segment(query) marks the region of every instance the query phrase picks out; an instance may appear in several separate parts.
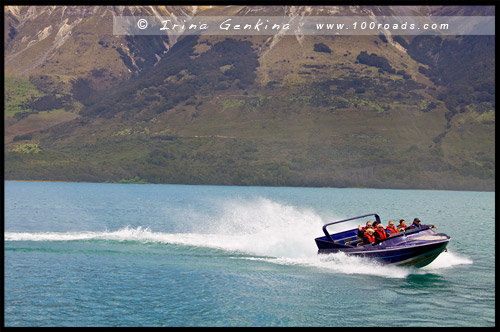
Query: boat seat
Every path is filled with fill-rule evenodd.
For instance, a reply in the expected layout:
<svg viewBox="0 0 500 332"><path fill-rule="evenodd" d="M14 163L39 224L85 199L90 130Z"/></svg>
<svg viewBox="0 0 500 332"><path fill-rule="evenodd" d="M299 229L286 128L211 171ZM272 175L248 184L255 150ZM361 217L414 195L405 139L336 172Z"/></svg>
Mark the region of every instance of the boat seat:
<svg viewBox="0 0 500 332"><path fill-rule="evenodd" d="M364 244L362 243L362 239L358 239L360 238L354 240L348 241L344 244L348 245L355 246L362 244L360 245Z"/></svg>

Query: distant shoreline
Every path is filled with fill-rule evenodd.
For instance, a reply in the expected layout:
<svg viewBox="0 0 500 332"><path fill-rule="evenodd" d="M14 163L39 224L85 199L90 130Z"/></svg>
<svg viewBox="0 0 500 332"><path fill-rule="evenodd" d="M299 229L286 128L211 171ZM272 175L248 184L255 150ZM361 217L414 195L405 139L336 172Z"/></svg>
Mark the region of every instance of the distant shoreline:
<svg viewBox="0 0 500 332"><path fill-rule="evenodd" d="M463 190L441 189L426 189L404 188L382 188L360 187L323 187L301 186L270 186L248 185L228 185L206 184L194 184L172 183L147 183L105 182L70 181L49 180L4 180L4 182L36 182L59 183L77 183L100 184L138 184L161 185L170 185L193 186L205 186L228 187L256 187L279 188L301 188L334 189L361 189L384 190L402 190L433 191L474 192L488 192L495 193L495 191L481 190Z"/></svg>

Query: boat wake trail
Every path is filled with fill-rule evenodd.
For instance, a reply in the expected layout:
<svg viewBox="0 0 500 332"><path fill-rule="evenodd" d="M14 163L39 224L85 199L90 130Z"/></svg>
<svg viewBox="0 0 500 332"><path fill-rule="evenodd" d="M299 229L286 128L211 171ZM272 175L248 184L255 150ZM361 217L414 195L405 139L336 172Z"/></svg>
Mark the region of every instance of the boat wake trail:
<svg viewBox="0 0 500 332"><path fill-rule="evenodd" d="M300 257L316 254L317 249L313 239L317 235L317 230L322 224L321 218L310 210L299 210L294 207L273 202L267 199L260 198L254 201L234 201L221 203L216 216L206 216L202 219L189 211L185 214L198 220L179 221L184 224L184 231L174 233L156 232L147 227L139 227L135 228L128 226L115 231L45 232L29 233L21 232L5 232L4 237L6 241L61 241L96 240L150 242L205 247L262 256L282 257Z"/></svg>
<svg viewBox="0 0 500 332"><path fill-rule="evenodd" d="M217 215L206 217L202 220L188 220L185 224L190 228L186 232L170 233L152 231L149 227L141 227L133 228L129 226L113 231L92 232L88 231L74 232L39 232L35 233L15 232L4 232L4 241L81 241L98 240L122 242L127 241L178 245L217 249L236 254L233 258L267 262L282 265L313 267L329 273L368 274L391 278L404 278L410 274L427 273L418 269L383 265L360 257L347 256L343 253L324 255L318 255L314 240L325 221L312 210L298 208L263 198L258 198L252 201L236 200L221 203ZM462 264L471 264L471 260L446 251L425 269L426 271L450 267Z"/></svg>
<svg viewBox="0 0 500 332"><path fill-rule="evenodd" d="M360 257L349 256L344 253L340 252L335 254L323 255L318 255L309 257L297 258L289 258L285 257L275 258L245 258L251 260L265 261L271 263L283 265L291 265L304 266L314 268L326 273L358 274L367 275L372 275L389 278L404 278L411 274L420 273L417 268L409 268L393 266L383 265L368 259Z"/></svg>

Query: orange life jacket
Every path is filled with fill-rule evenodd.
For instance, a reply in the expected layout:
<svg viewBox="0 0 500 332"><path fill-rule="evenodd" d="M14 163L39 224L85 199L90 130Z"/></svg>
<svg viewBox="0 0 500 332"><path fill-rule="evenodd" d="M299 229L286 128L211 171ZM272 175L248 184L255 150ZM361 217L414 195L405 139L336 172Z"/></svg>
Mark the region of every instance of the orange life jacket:
<svg viewBox="0 0 500 332"><path fill-rule="evenodd" d="M388 227L385 229L389 231L392 233L397 233L399 232L397 228L395 227L392 228Z"/></svg>
<svg viewBox="0 0 500 332"><path fill-rule="evenodd" d="M385 231L386 230L382 231L382 232L377 229L376 232L380 235L380 239L386 239L387 237L387 235Z"/></svg>
<svg viewBox="0 0 500 332"><path fill-rule="evenodd" d="M374 236L367 233L364 233L364 235L368 238L371 243L374 243L375 242L375 238Z"/></svg>

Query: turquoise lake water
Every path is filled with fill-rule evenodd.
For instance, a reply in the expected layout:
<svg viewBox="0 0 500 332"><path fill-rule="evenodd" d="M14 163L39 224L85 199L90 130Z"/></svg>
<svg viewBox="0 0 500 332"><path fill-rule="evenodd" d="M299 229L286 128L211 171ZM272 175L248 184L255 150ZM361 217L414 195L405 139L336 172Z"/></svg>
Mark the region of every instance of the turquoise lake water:
<svg viewBox="0 0 500 332"><path fill-rule="evenodd" d="M330 326L334 327L371 326L495 326L495 193L478 192L313 188L292 188L71 183L27 182L5 182L4 267L4 317L6 326ZM321 227L325 223L368 213L378 213L386 226L388 220L421 218L422 223L434 224L451 237L447 252L442 253L433 263L421 269L378 265L371 261L338 254L318 256L314 238L323 235ZM358 227L356 220L347 227Z"/></svg>

